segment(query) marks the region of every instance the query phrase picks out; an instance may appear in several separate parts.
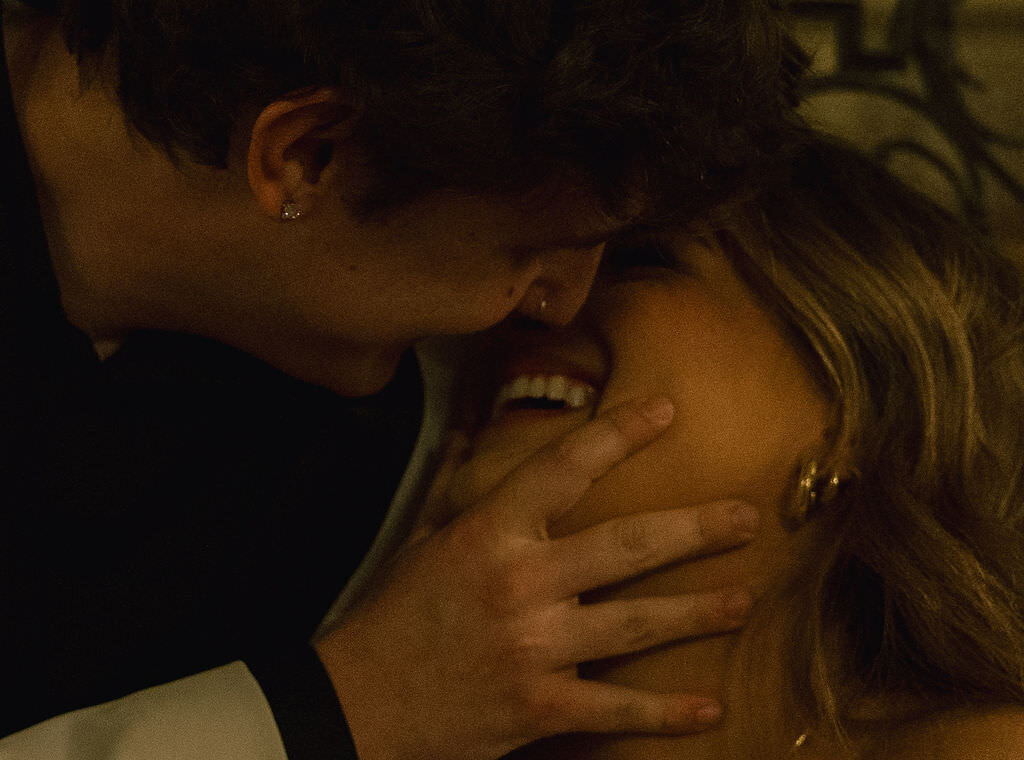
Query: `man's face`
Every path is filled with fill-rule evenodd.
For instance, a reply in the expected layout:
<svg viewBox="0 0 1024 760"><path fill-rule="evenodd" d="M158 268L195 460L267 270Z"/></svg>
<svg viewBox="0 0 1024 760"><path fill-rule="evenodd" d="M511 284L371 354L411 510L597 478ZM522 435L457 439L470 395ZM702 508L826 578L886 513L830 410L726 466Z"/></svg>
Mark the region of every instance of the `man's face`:
<svg viewBox="0 0 1024 760"><path fill-rule="evenodd" d="M38 69L48 75L17 93L26 144L34 167L61 292L68 318L97 341L117 341L135 329L160 329L197 334L232 345L296 377L351 396L372 393L389 381L400 355L422 336L471 332L491 326L516 309L554 325L568 323L583 302L596 270L604 239L628 221L603 215L588 194L556 183L522 197L486 197L435 191L387 216L383 222L361 223L343 200L362 182L362 155L343 136L324 138L343 104L332 94L280 102L262 112L262 142L254 149L255 126L227 170L173 159L129 129L117 102L104 87L81 89L77 60L54 33ZM280 222L274 207L261 206L253 188L281 187L288 175L307 191L300 220ZM246 162L254 150L256 168L270 166L254 185ZM335 147L327 165L319 157L325 139Z"/></svg>
<svg viewBox="0 0 1024 760"><path fill-rule="evenodd" d="M315 378L294 364L284 369L348 394L368 393L388 380L401 353L422 336L476 332L496 324L514 310L556 326L568 323L582 305L593 281L607 235L625 226L627 220L608 217L580 193L565 192L524 199L486 198L439 191L403 207L380 222L359 223L338 203L291 224L298 243L288 252L287 289L280 329L291 325L297 339L328 355L333 344L362 350L365 362L351 378Z"/></svg>

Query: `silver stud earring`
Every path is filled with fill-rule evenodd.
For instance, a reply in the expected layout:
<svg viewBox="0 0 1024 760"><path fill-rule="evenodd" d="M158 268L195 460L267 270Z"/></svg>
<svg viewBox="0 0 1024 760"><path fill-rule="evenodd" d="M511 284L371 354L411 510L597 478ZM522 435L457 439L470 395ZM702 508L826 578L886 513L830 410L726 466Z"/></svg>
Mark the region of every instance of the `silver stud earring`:
<svg viewBox="0 0 1024 760"><path fill-rule="evenodd" d="M287 199L281 204L280 219L283 221L294 221L302 217L303 213L298 203L291 199Z"/></svg>

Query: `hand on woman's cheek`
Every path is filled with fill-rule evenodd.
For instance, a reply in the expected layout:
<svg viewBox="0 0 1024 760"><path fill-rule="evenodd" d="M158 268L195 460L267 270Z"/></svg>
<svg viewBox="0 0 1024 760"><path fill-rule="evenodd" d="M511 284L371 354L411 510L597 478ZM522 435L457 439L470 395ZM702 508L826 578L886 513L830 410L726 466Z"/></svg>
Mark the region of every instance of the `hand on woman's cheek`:
<svg viewBox="0 0 1024 760"><path fill-rule="evenodd" d="M624 512L666 508L730 497L743 498L763 507L766 525L771 523L801 455L822 445L829 406L775 318L764 310L721 253L693 244L678 255L686 257L687 273L655 273L645 279L599 284L587 315L611 350L612 368L598 410L640 393L663 392L675 401L678 413L665 434L601 480L564 526L570 531L586 520L598 520Z"/></svg>
<svg viewBox="0 0 1024 760"><path fill-rule="evenodd" d="M655 270L627 278L600 280L574 329L605 348L609 364L595 414L636 397L662 392L675 402L677 413L667 432L598 480L575 508L550 527L555 538L625 514L697 505L721 499L742 499L759 509L762 529L754 542L736 550L669 566L585 596L584 601L673 595L736 585L762 591L787 563L787 536L778 519L801 458L823 446L829 405L774 317L765 311L720 252L692 244L677 251L686 261L685 271ZM576 422L571 415L535 416L487 427L476 439L474 455L455 478L455 492L468 502L534 450ZM696 660L685 655L686 643L589 667L590 675L631 685L670 690L699 685L715 690L727 648L705 649ZM540 353L551 355L550 343ZM580 340L578 333L566 345Z"/></svg>

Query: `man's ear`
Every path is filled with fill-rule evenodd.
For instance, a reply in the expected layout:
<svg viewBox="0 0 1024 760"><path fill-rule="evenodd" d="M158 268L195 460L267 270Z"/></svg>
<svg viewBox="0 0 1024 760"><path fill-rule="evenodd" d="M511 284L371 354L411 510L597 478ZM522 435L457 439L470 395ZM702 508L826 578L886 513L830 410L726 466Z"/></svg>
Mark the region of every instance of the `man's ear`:
<svg viewBox="0 0 1024 760"><path fill-rule="evenodd" d="M261 209L269 215L279 219L284 203L293 203L301 213L307 213L316 203L317 197L331 182L339 167L341 148L350 135L358 115L358 109L335 88L325 87L303 92L274 101L264 108L257 118L251 132L247 157L247 174L250 187Z"/></svg>

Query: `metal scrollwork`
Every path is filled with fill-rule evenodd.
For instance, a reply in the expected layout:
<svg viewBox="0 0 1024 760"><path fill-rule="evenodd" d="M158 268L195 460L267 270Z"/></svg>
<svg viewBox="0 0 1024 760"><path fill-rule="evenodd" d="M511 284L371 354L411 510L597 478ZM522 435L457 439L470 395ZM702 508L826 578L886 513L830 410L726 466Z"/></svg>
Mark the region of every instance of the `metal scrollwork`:
<svg viewBox="0 0 1024 760"><path fill-rule="evenodd" d="M1002 185L1017 202L1024 205L1024 184L994 151L1001 147L1024 151L1024 140L1003 133L985 124L970 109L964 94L983 87L957 60L957 0L890 0L886 12L884 46L868 50L863 43L866 12L865 0L793 0L792 9L798 18L828 21L832 28L835 65L828 73L812 73L804 83L804 94L808 99L827 93L866 93L900 104L933 126L953 149L956 159L951 161L947 151L940 152L918 140L898 134L876 139L872 150L882 159L890 163L898 156L913 156L932 165L954 190L967 219L981 227L987 227L984 178L986 174ZM893 74L912 71L912 82ZM875 0L873 10L877 18L879 2Z"/></svg>

